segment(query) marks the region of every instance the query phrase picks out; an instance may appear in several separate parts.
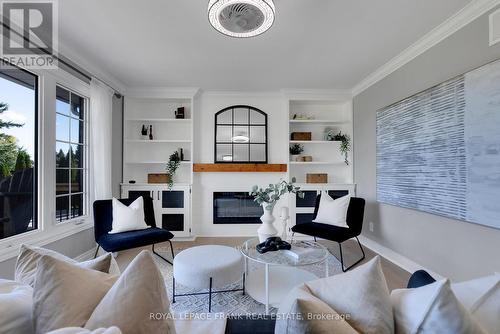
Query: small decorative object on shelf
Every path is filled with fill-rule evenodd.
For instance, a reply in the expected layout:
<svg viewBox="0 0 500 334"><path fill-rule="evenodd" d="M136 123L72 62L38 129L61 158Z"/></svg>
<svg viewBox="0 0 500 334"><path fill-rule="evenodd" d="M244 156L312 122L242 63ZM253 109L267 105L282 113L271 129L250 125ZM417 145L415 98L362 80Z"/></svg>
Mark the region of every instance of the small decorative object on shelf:
<svg viewBox="0 0 500 334"><path fill-rule="evenodd" d="M184 119L185 117L185 109L184 107L180 107L174 112L175 114L175 118L178 119Z"/></svg>
<svg viewBox="0 0 500 334"><path fill-rule="evenodd" d="M147 140L148 138L148 127L146 125L142 125L141 134L141 136L143 140Z"/></svg>
<svg viewBox="0 0 500 334"><path fill-rule="evenodd" d="M166 167L168 178L167 182L169 190L171 190L173 186L174 182L174 176L176 172L180 165L181 159L180 161L179 153L180 152L176 151L174 153L170 155L169 160Z"/></svg>
<svg viewBox="0 0 500 334"><path fill-rule="evenodd" d="M324 173L307 173L306 176L306 183L320 184L324 184L328 183L328 174Z"/></svg>
<svg viewBox="0 0 500 334"><path fill-rule="evenodd" d="M311 162L313 161L313 157L308 155L306 156L302 156L302 159L300 159L304 162Z"/></svg>
<svg viewBox="0 0 500 334"><path fill-rule="evenodd" d="M137 182L134 180L129 180L128 183L130 184L134 184Z"/></svg>
<svg viewBox="0 0 500 334"><path fill-rule="evenodd" d="M149 132L149 140L153 140L154 139L153 134L153 129L152 125L150 125Z"/></svg>
<svg viewBox="0 0 500 334"><path fill-rule="evenodd" d="M300 187L295 186L296 179L294 177L290 183L283 180L276 184L271 184L265 189L260 188L256 185L254 186L249 194L254 197L254 201L263 206L264 213L261 218L262 224L257 231L260 242L264 242L267 238L276 236L278 232L273 225L275 219L273 215L274 206L284 193L293 193L303 199L304 195L300 190Z"/></svg>
<svg viewBox="0 0 500 334"><path fill-rule="evenodd" d="M291 140L309 141L311 141L312 136L311 132L292 132L291 135Z"/></svg>
<svg viewBox="0 0 500 334"><path fill-rule="evenodd" d="M299 161L300 154L304 151L304 149L303 145L299 144L294 144L290 146L289 150L292 157L292 161Z"/></svg>
<svg viewBox="0 0 500 334"><path fill-rule="evenodd" d="M351 148L351 140L349 135L339 132L338 134L334 136L334 140L339 141L341 141L340 150L340 151L344 156L344 160L347 166L348 164L349 166L348 153Z"/></svg>
<svg viewBox="0 0 500 334"><path fill-rule="evenodd" d="M170 178L168 174L164 173L149 173L148 176L148 183L151 184L163 184L167 183L168 184Z"/></svg>
<svg viewBox="0 0 500 334"><path fill-rule="evenodd" d="M178 150L177 150L180 160L180 161L184 161L184 153L183 148L178 148Z"/></svg>
<svg viewBox="0 0 500 334"><path fill-rule="evenodd" d="M324 140L327 141L334 141L335 133L333 128L327 127L324 131Z"/></svg>

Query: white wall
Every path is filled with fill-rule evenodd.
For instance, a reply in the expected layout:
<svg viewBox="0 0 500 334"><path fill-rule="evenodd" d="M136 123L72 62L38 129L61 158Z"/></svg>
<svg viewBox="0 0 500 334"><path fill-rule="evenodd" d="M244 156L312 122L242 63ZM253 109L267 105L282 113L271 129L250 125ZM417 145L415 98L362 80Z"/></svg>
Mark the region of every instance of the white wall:
<svg viewBox="0 0 500 334"><path fill-rule="evenodd" d="M288 156L287 143L287 124L288 118L283 102L282 96L278 93L232 92L203 92L199 97L194 124L194 163L214 163L214 117L215 113L226 107L233 105L249 105L264 111L268 116L268 157L269 163L287 163ZM281 178L286 179L286 173L195 173L193 183L192 206L192 225L194 234L198 236L255 236L258 224L236 224L232 225L220 224L214 225L212 221L213 213L213 191L250 191L253 185L265 186L269 184L278 182ZM275 213L277 219L279 215L279 208L287 203L286 197L276 206ZM278 218L274 226L280 227Z"/></svg>
<svg viewBox="0 0 500 334"><path fill-rule="evenodd" d="M444 276L457 280L467 279L500 271L500 262L497 257L500 247L500 230L437 216L421 212L378 203L376 197L376 110L487 63L500 57L500 43L490 48L488 42L488 15L484 15L354 98L354 135L355 181L357 185L357 194L367 200L363 235ZM370 222L374 223L374 231L370 232L368 228Z"/></svg>

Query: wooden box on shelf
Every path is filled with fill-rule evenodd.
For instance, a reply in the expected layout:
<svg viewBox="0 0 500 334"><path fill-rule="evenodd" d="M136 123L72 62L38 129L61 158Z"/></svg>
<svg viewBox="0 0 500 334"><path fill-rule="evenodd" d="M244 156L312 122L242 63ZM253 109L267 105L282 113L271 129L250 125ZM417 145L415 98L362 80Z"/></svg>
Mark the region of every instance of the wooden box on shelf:
<svg viewBox="0 0 500 334"><path fill-rule="evenodd" d="M151 173L149 174L148 175L148 183L153 184L164 184L168 183L169 179L169 175L165 173Z"/></svg>
<svg viewBox="0 0 500 334"><path fill-rule="evenodd" d="M324 173L307 173L306 176L306 183L328 183L328 174Z"/></svg>
<svg viewBox="0 0 500 334"><path fill-rule="evenodd" d="M291 135L291 140L307 141L311 141L312 136L311 132L292 132Z"/></svg>

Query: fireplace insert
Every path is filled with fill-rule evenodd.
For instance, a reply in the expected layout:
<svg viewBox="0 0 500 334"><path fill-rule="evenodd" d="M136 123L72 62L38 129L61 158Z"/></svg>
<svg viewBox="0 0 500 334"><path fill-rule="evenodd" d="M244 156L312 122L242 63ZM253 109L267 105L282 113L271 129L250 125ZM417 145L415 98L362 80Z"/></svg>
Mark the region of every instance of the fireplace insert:
<svg viewBox="0 0 500 334"><path fill-rule="evenodd" d="M248 192L214 192L213 197L213 224L261 224L260 218L263 213L263 209L259 204L255 202L253 196L249 195Z"/></svg>

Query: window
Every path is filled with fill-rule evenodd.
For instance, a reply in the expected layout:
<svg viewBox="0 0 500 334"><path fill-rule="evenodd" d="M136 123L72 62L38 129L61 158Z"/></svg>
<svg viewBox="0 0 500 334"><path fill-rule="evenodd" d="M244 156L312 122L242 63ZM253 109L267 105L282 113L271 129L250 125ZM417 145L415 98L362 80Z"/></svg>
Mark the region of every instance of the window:
<svg viewBox="0 0 500 334"><path fill-rule="evenodd" d="M0 69L0 239L18 235L38 228L37 221L37 135L37 124L38 78L31 73L3 63Z"/></svg>
<svg viewBox="0 0 500 334"><path fill-rule="evenodd" d="M267 163L267 115L259 109L249 106L232 106L219 111L215 116L215 163Z"/></svg>
<svg viewBox="0 0 500 334"><path fill-rule="evenodd" d="M56 150L55 154L56 162L56 218L57 222L63 222L78 217L86 215L87 205L88 181L87 150L86 99L64 88L57 86L56 91Z"/></svg>

